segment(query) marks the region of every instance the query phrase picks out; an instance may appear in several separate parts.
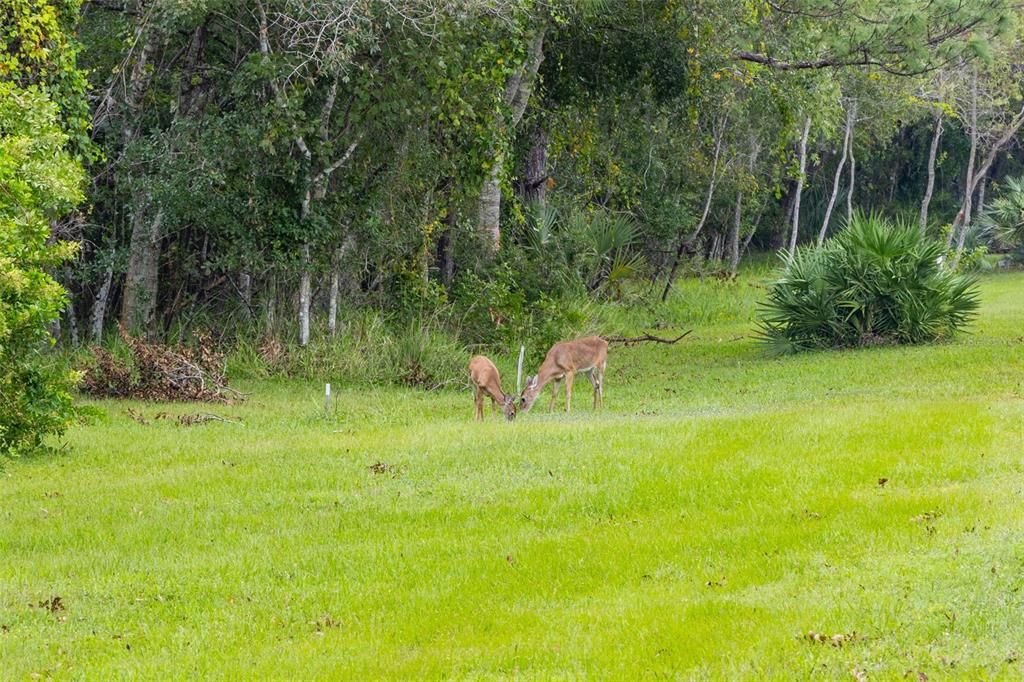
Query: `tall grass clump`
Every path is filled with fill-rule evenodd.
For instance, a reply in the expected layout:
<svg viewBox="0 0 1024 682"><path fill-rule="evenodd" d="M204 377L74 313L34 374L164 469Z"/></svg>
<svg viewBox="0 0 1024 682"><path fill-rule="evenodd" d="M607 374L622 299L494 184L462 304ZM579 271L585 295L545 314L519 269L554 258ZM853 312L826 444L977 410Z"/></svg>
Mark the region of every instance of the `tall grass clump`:
<svg viewBox="0 0 1024 682"><path fill-rule="evenodd" d="M942 245L921 235L916 228L875 215L855 215L847 227L823 246L802 248L790 256L770 289L767 301L760 306L760 336L778 352L885 344L913 344L947 338L966 326L976 315L978 298L975 278L948 271L941 263Z"/></svg>

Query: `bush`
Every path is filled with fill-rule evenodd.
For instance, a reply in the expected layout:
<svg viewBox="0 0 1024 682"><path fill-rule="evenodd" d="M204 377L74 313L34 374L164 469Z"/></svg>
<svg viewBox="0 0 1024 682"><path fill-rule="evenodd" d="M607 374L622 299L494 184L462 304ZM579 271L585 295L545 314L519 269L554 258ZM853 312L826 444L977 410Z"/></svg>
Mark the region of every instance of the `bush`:
<svg viewBox="0 0 1024 682"><path fill-rule="evenodd" d="M874 216L856 215L847 228L823 246L799 249L783 268L760 312L761 337L781 353L808 349L850 347L888 343L897 344L918 343L950 337L974 318L978 305L975 279L946 271L938 261L944 250L941 244L921 236L916 228Z"/></svg>
<svg viewBox="0 0 1024 682"><path fill-rule="evenodd" d="M39 446L46 434L60 434L73 418L70 390L78 377L42 353L49 343L48 325L57 318L65 303L65 291L47 272L75 253L72 245L50 241L49 221L60 216L81 200L82 170L65 150L67 136L58 129L56 107L36 88L19 89L6 82L0 84L0 260L0 455Z"/></svg>
<svg viewBox="0 0 1024 682"><path fill-rule="evenodd" d="M996 238L1008 245L1017 245L1024 242L1024 176L1015 178L1008 178L998 197L989 204L981 220Z"/></svg>
<svg viewBox="0 0 1024 682"><path fill-rule="evenodd" d="M400 331L389 346L388 363L393 381L406 385L429 389L452 385L467 384L467 372L468 354L453 340L441 332L433 330L427 322L411 322L406 328Z"/></svg>

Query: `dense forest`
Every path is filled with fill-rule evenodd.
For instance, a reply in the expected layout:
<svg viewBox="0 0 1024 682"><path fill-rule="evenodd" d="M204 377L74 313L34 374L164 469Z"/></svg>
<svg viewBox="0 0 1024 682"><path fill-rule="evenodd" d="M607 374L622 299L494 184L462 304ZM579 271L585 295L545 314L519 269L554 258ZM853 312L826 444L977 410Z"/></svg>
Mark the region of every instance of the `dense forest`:
<svg viewBox="0 0 1024 682"><path fill-rule="evenodd" d="M904 215L961 251L979 244L972 226L988 191L1018 169L1007 151L1021 123L1016 12L1007 1L860 2L836 1L585 2L280 0L104 1L52 3L74 33L69 45L89 83L87 121L78 107L65 114L70 128L89 135L71 142L90 175L86 202L55 229L58 236L82 246L58 277L71 294L62 334L98 340L115 320L160 339L199 326L261 325L299 343L337 330L339 310L368 305L404 317L428 314L449 303L464 309L483 306L499 317L510 295L533 307L564 296L617 296L641 283L646 296L667 298L674 279L694 272L733 271L746 253L822 240L859 209Z"/></svg>
<svg viewBox="0 0 1024 682"><path fill-rule="evenodd" d="M33 236L5 234L5 251L24 272L46 272L32 320L49 319L48 335L71 347L110 338L119 324L134 335L176 343L207 329L220 341L302 346L328 342L368 315L390 329L434 330L455 345L489 344L505 351L532 337L537 348L580 325L588 300L667 301L681 277L734 275L744 257L822 243L860 212L908 222L945 246L948 268L979 267L986 252L1009 252L1020 232L1022 196L1015 151L1022 122L1019 7L1007 0L621 0L1 0L0 67L4 146L36 153L0 166L5 203L32 172L47 176L54 186L31 185ZM24 225L28 199L5 204L5 220Z"/></svg>

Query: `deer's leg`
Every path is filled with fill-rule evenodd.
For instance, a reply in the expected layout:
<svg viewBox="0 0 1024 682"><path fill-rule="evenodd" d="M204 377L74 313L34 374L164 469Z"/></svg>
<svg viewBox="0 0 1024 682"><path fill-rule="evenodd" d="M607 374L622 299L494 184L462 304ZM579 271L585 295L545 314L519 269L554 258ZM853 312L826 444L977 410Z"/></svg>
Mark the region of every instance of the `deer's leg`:
<svg viewBox="0 0 1024 682"><path fill-rule="evenodd" d="M603 362L600 366L595 367L594 371L595 407L603 407L603 377L605 368L605 364Z"/></svg>
<svg viewBox="0 0 1024 682"><path fill-rule="evenodd" d="M492 406L492 412L493 414L497 414L498 410L498 406L497 402L493 396L490 396L490 398Z"/></svg>
<svg viewBox="0 0 1024 682"><path fill-rule="evenodd" d="M567 372L565 376L566 389L566 412L571 412L571 402L574 373Z"/></svg>
<svg viewBox="0 0 1024 682"><path fill-rule="evenodd" d="M475 393L475 417L477 421L483 421L483 391L478 387Z"/></svg>
<svg viewBox="0 0 1024 682"><path fill-rule="evenodd" d="M549 412L554 410L558 391L558 387L561 379L555 379L551 381L552 389L552 395L551 402L549 406Z"/></svg>

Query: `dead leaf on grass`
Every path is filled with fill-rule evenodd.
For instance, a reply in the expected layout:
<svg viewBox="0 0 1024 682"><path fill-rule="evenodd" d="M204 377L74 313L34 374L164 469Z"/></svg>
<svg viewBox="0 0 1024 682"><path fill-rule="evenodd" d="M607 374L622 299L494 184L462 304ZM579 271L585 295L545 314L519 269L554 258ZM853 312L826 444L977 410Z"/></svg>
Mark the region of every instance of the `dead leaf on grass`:
<svg viewBox="0 0 1024 682"><path fill-rule="evenodd" d="M52 613L65 610L65 606L61 597L59 596L53 596L50 598L39 602L36 606L40 608L44 608L48 610Z"/></svg>
<svg viewBox="0 0 1024 682"><path fill-rule="evenodd" d="M398 466L386 463L382 461L378 461L368 467L369 471L374 474L383 475L388 475L395 479L401 472Z"/></svg>
<svg viewBox="0 0 1024 682"><path fill-rule="evenodd" d="M826 644L839 648L858 639L859 635L855 632L845 633L839 633L831 635L811 630L805 635L804 639L815 643Z"/></svg>
<svg viewBox="0 0 1024 682"><path fill-rule="evenodd" d="M927 522L932 521L942 516L942 512L938 511L928 511L921 514L914 516L911 520L915 522Z"/></svg>
<svg viewBox="0 0 1024 682"><path fill-rule="evenodd" d="M880 477L877 482L879 487L884 488L887 483L888 483L889 479L884 477Z"/></svg>
<svg viewBox="0 0 1024 682"><path fill-rule="evenodd" d="M143 425L147 425L150 423L141 413L137 411L132 408L126 408L125 414L138 423Z"/></svg>

